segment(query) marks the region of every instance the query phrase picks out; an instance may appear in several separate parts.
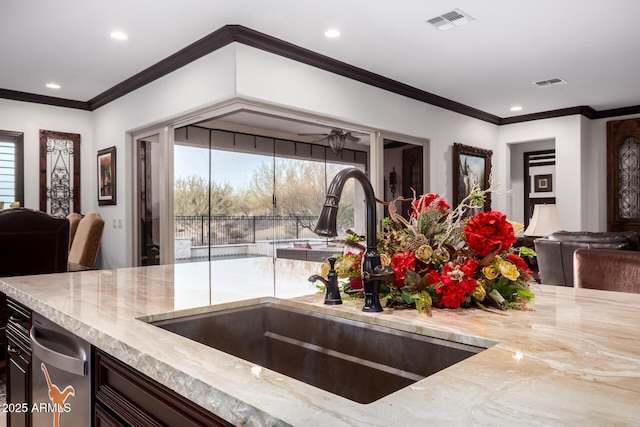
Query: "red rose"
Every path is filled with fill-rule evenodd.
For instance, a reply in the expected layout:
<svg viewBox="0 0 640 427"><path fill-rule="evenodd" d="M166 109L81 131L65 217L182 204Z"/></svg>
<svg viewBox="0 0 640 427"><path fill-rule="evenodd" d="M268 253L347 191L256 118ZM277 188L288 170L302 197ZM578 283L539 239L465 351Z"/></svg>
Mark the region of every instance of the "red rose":
<svg viewBox="0 0 640 427"><path fill-rule="evenodd" d="M470 248L478 255L484 257L493 252L500 253L508 249L515 241L515 237L512 225L506 219L506 215L498 211L492 211L488 212L481 212L473 216L469 221L464 230L464 234Z"/></svg>
<svg viewBox="0 0 640 427"><path fill-rule="evenodd" d="M469 259L464 262L464 263L460 268L461 272L462 270L466 277L472 277L474 274L478 266L477 262L473 259Z"/></svg>
<svg viewBox="0 0 640 427"><path fill-rule="evenodd" d="M428 284L433 285L433 284L437 284L440 280L440 273L436 270L432 270L428 272L427 277Z"/></svg>
<svg viewBox="0 0 640 427"><path fill-rule="evenodd" d="M410 251L405 251L394 254L391 259L390 264L395 273L395 277L394 284L399 288L405 287L405 278L406 270L415 270L415 254Z"/></svg>
<svg viewBox="0 0 640 427"><path fill-rule="evenodd" d="M439 295L439 300L434 302L434 305L447 308L459 308L465 301L466 295L475 290L477 283L472 276L478 264L473 260L468 260L463 265L448 263L444 266L443 272L439 274L435 271L431 271L427 276L428 284L435 285L435 292Z"/></svg>
<svg viewBox="0 0 640 427"><path fill-rule="evenodd" d="M436 194L432 194L428 193L430 194L425 194L420 197L412 202L412 207L413 207L411 215L413 218L417 218L420 213L426 210L431 206L434 201L437 203L433 207L434 209L442 211L446 211L451 209L444 199L440 195Z"/></svg>
<svg viewBox="0 0 640 427"><path fill-rule="evenodd" d="M363 289L363 284L362 277L360 276L356 277L349 280L349 282L351 289L356 290Z"/></svg>

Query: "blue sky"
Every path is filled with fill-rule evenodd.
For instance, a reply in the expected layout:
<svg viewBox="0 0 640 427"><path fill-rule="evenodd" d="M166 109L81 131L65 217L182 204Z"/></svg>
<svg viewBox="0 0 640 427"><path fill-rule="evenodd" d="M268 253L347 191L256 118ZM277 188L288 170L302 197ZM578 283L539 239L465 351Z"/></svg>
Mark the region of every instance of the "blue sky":
<svg viewBox="0 0 640 427"><path fill-rule="evenodd" d="M252 171L259 167L261 163L272 162L273 157L251 154L216 150L212 151L211 162L212 181L219 183L228 183L235 189L242 189L247 188L249 181L252 176ZM191 147L179 145L175 145L174 156L174 172L175 178L185 178L194 174L202 177L207 178L209 173L209 151L201 148Z"/></svg>

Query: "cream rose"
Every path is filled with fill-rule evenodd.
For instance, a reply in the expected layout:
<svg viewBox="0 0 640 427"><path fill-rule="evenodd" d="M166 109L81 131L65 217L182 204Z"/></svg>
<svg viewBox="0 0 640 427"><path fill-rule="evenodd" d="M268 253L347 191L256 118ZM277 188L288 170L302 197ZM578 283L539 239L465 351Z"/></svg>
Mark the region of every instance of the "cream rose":
<svg viewBox="0 0 640 427"><path fill-rule="evenodd" d="M517 280L520 274L516 266L511 262L503 260L499 262L498 268L501 274L508 279L513 281Z"/></svg>
<svg viewBox="0 0 640 427"><path fill-rule="evenodd" d="M380 254L381 266L384 267L389 266L391 261L391 259L389 256L389 255L382 253L384 254Z"/></svg>
<svg viewBox="0 0 640 427"><path fill-rule="evenodd" d="M442 262L445 263L449 261L450 259L450 255L448 251L444 248L440 247L435 250L433 256L438 259Z"/></svg>
<svg viewBox="0 0 640 427"><path fill-rule="evenodd" d="M348 277L350 269L351 270L354 266L354 262L351 260L346 258L339 261L336 263L335 267L338 277L345 278L343 277Z"/></svg>
<svg viewBox="0 0 640 427"><path fill-rule="evenodd" d="M486 292L485 288L481 285L477 285L475 289L471 294L474 299L478 301L482 301L484 300L486 296Z"/></svg>
<svg viewBox="0 0 640 427"><path fill-rule="evenodd" d="M321 276L326 279L329 271L330 269L330 265L326 263L323 263L321 267Z"/></svg>
<svg viewBox="0 0 640 427"><path fill-rule="evenodd" d="M497 267L493 264L490 265L486 266L482 269L482 271L484 276L489 280L493 280L497 278L499 276L500 272Z"/></svg>
<svg viewBox="0 0 640 427"><path fill-rule="evenodd" d="M432 258L433 252L433 251L432 247L426 244L423 245L422 245L416 250L415 254L416 258L426 263L430 263Z"/></svg>

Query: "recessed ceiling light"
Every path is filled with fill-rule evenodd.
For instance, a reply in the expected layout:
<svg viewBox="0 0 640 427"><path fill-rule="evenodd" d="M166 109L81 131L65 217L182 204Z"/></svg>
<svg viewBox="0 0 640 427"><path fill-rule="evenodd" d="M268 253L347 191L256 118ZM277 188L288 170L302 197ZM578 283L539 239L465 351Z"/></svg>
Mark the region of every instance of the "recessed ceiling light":
<svg viewBox="0 0 640 427"><path fill-rule="evenodd" d="M115 31L111 33L110 32L110 36L115 39L120 40L124 40L128 39L128 38L127 34L124 33L119 31Z"/></svg>
<svg viewBox="0 0 640 427"><path fill-rule="evenodd" d="M60 89L60 85L55 83L47 83L46 86L47 88L54 89Z"/></svg>
<svg viewBox="0 0 640 427"><path fill-rule="evenodd" d="M514 106L510 108L510 111L515 112L522 111L523 107L521 106Z"/></svg>
<svg viewBox="0 0 640 427"><path fill-rule="evenodd" d="M341 33L336 29L330 29L326 31L325 31L324 35L329 38L334 38L339 37Z"/></svg>

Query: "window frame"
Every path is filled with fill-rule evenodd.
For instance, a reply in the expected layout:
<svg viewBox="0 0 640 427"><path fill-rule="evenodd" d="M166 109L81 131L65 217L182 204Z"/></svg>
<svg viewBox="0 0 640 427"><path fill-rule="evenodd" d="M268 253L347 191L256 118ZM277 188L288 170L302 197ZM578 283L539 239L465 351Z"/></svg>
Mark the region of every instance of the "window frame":
<svg viewBox="0 0 640 427"><path fill-rule="evenodd" d="M0 138L8 140L3 142L13 143L15 146L15 182L15 186L14 190L15 196L15 200L11 201L6 201L10 203L14 201L20 202L20 206L24 206L24 133L19 132L0 130Z"/></svg>

